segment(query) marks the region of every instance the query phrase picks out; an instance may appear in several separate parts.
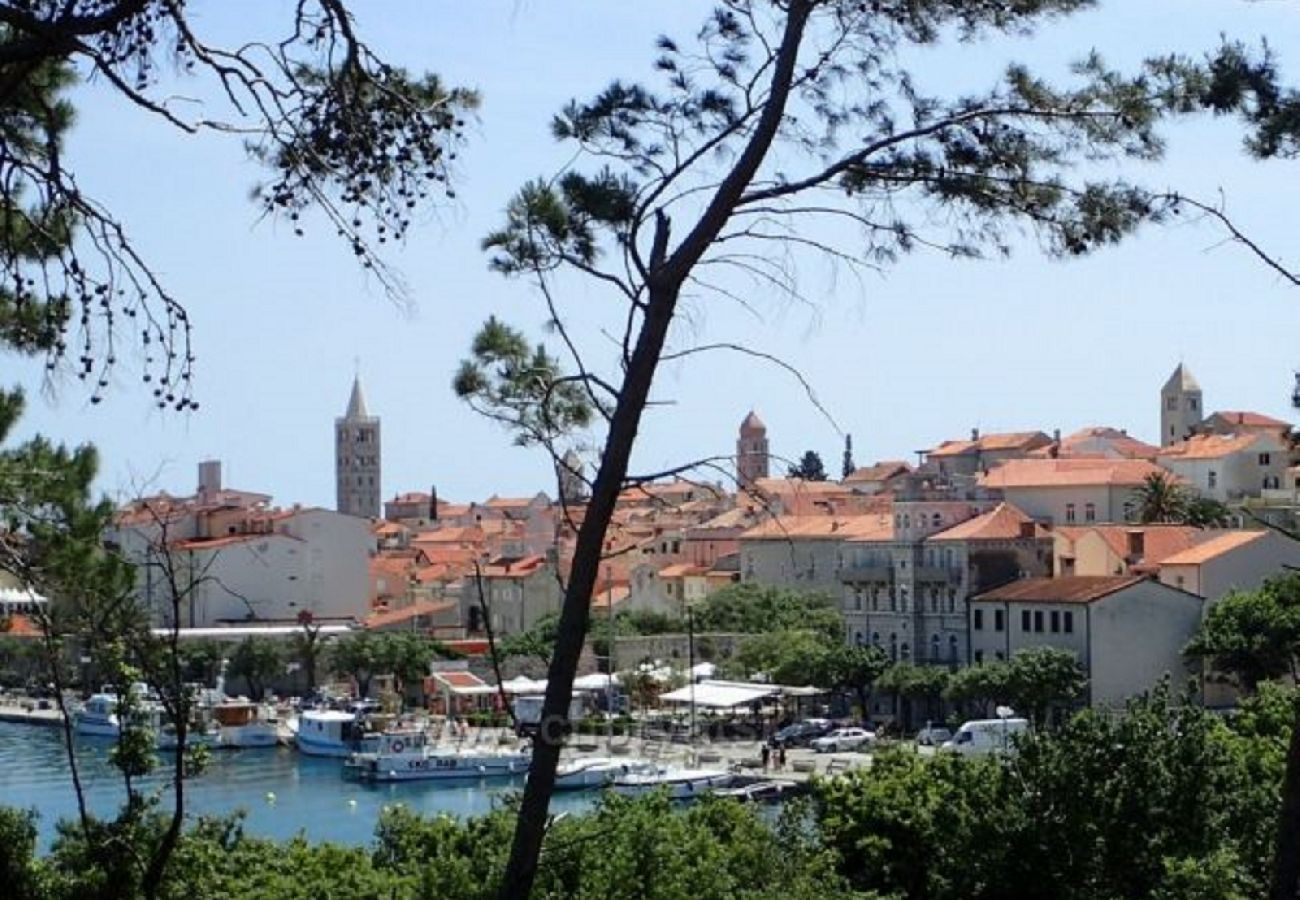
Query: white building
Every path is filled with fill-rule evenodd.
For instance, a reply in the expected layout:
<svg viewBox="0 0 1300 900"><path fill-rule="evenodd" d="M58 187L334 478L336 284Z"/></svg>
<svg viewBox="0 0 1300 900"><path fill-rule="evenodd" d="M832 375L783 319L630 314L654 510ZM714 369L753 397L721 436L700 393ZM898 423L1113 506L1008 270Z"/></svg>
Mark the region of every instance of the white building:
<svg viewBox="0 0 1300 900"><path fill-rule="evenodd" d="M1282 488L1289 463L1289 447L1286 441L1272 431L1254 431L1234 434L1198 434L1180 443L1162 449L1157 461L1203 496L1224 502L1234 502Z"/></svg>
<svg viewBox="0 0 1300 900"><path fill-rule="evenodd" d="M979 477L979 485L984 488L1000 490L1007 501L1034 519L1058 525L1084 524L1131 521L1135 513L1134 492L1149 475L1165 472L1160 467L1141 459L1078 458L1011 459Z"/></svg>
<svg viewBox="0 0 1300 900"><path fill-rule="evenodd" d="M202 488L194 497L178 498L162 495L135 502L120 512L104 537L137 566L140 599L160 624L170 624L174 582L181 598L180 623L183 627L206 627L223 623L254 621L286 622L309 612L316 620L361 619L369 612L370 583L368 563L376 545L369 521L319 508L271 509L267 495L223 490L218 467L206 464Z"/></svg>
<svg viewBox="0 0 1300 900"><path fill-rule="evenodd" d="M1131 697L1153 688L1167 674L1177 686L1192 671L1182 653L1200 623L1203 602L1200 597L1143 576L1076 576L1072 577L1023 579L973 598L969 606L972 657L976 663L1010 658L1019 651L1036 647L1054 647L1074 653L1081 662L1088 680L1087 701L1090 705L1118 706Z"/></svg>

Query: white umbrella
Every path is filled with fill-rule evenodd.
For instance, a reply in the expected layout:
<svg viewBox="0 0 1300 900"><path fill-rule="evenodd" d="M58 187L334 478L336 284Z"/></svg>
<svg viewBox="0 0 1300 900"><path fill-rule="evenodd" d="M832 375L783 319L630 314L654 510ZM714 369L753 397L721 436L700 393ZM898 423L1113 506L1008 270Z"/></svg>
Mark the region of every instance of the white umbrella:
<svg viewBox="0 0 1300 900"><path fill-rule="evenodd" d="M546 692L547 681L536 681L521 675L502 683L501 687L508 693L517 694L537 694Z"/></svg>
<svg viewBox="0 0 1300 900"><path fill-rule="evenodd" d="M598 673L589 674L575 679L573 686L575 690L586 691L601 691L608 690L610 686L611 678L607 673Z"/></svg>

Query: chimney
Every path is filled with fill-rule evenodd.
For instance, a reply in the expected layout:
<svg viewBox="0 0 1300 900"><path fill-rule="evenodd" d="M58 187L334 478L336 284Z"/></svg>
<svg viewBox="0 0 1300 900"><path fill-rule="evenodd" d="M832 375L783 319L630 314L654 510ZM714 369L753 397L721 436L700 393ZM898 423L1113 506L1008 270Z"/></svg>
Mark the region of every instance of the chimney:
<svg viewBox="0 0 1300 900"><path fill-rule="evenodd" d="M978 427L971 429L971 442L978 441L980 438L980 431Z"/></svg>
<svg viewBox="0 0 1300 900"><path fill-rule="evenodd" d="M1140 529L1133 529L1126 532L1127 542L1127 556L1130 561L1136 561L1142 559L1145 553L1145 532Z"/></svg>
<svg viewBox="0 0 1300 900"><path fill-rule="evenodd" d="M438 521L438 497L436 485L431 486L430 496L429 519L434 522Z"/></svg>
<svg viewBox="0 0 1300 900"><path fill-rule="evenodd" d="M206 496L218 493L222 490L222 481L221 462L217 460L207 460L199 463L198 468L198 494Z"/></svg>

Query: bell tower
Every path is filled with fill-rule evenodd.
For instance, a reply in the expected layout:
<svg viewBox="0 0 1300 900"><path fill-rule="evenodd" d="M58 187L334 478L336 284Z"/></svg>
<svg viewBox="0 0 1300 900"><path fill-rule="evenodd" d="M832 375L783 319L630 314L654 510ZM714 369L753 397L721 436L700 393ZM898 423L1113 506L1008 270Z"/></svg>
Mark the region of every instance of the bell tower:
<svg viewBox="0 0 1300 900"><path fill-rule="evenodd" d="M379 518L381 514L381 424L379 418L368 414L359 376L355 378L345 415L335 420L336 453L336 508L338 512L361 517Z"/></svg>
<svg viewBox="0 0 1300 900"><path fill-rule="evenodd" d="M769 448L766 427L754 411L750 411L740 426L737 444L736 463L738 484L741 489L751 489L757 480L769 477Z"/></svg>
<svg viewBox="0 0 1300 900"><path fill-rule="evenodd" d="M1201 388L1186 366L1180 362L1161 390L1160 446L1169 446L1185 440L1202 421L1204 413Z"/></svg>

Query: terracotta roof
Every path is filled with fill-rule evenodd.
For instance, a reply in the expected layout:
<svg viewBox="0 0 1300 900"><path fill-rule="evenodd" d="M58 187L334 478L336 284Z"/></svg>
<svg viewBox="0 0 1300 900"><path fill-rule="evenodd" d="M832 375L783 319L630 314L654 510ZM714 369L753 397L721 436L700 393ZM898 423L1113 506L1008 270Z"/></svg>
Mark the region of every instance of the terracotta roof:
<svg viewBox="0 0 1300 900"><path fill-rule="evenodd" d="M803 515L784 516L763 523L741 534L740 540L854 539L859 538L882 540L891 539L893 534L893 516L876 515L848 516Z"/></svg>
<svg viewBox="0 0 1300 900"><path fill-rule="evenodd" d="M424 616L437 614L454 608L458 605L453 601L436 602L432 601L418 601L410 605L396 609L373 613L363 622L363 626L368 629L374 629L402 623Z"/></svg>
<svg viewBox="0 0 1300 900"><path fill-rule="evenodd" d="M453 671L434 671L429 674L434 679L452 688L480 687L488 683L471 672L463 670Z"/></svg>
<svg viewBox="0 0 1300 900"><path fill-rule="evenodd" d="M742 422L740 428L742 432L766 431L765 425L755 412L751 410Z"/></svg>
<svg viewBox="0 0 1300 900"><path fill-rule="evenodd" d="M1091 452L1083 448L1083 444L1098 442L1104 443L1108 448L1123 457L1135 459L1154 459L1161 449L1132 437L1118 429L1101 426L1083 428L1063 438L1056 447L1057 455L1064 457L1085 456ZM1035 451L1040 454L1045 451Z"/></svg>
<svg viewBox="0 0 1300 900"><path fill-rule="evenodd" d="M746 508L737 507L705 521L693 526L691 530L749 528L760 515Z"/></svg>
<svg viewBox="0 0 1300 900"><path fill-rule="evenodd" d="M1035 520L1010 503L1003 502L990 511L932 535L926 540L937 541L987 540L1006 540L1020 538L1023 524L1032 524Z"/></svg>
<svg viewBox="0 0 1300 900"><path fill-rule="evenodd" d="M1242 547L1264 537L1267 532L1261 531L1226 531L1218 534L1214 537L1191 548L1167 557L1161 560L1161 565L1198 565Z"/></svg>
<svg viewBox="0 0 1300 900"><path fill-rule="evenodd" d="M1145 460L1082 458L1066 459L1017 459L1004 462L981 476L978 484L992 488L1023 488L1101 485L1140 485L1151 474L1164 473L1163 469Z"/></svg>
<svg viewBox="0 0 1300 900"><path fill-rule="evenodd" d="M844 484L883 481L900 474L912 471L911 466L904 461L880 461L870 466L858 468L843 479Z"/></svg>
<svg viewBox="0 0 1300 900"><path fill-rule="evenodd" d="M227 535L215 538L198 538L175 541L170 545L171 549L180 550L202 550L217 549L245 543L265 541L271 538L278 538L297 541L302 539L281 532L270 531Z"/></svg>
<svg viewBox="0 0 1300 900"><path fill-rule="evenodd" d="M928 451L927 456L932 457L946 457L959 455L975 451L978 446L976 441L964 440L951 440L943 442L936 447Z"/></svg>
<svg viewBox="0 0 1300 900"><path fill-rule="evenodd" d="M624 583L618 583L611 586L599 585L597 590L593 594L590 605L592 609L609 609L611 604L615 607L627 600L630 594L630 586Z"/></svg>
<svg viewBox="0 0 1300 900"><path fill-rule="evenodd" d="M7 619L8 627L0 633L0 637L34 638L41 635L41 630L34 620L30 616L23 614L11 614Z"/></svg>
<svg viewBox="0 0 1300 900"><path fill-rule="evenodd" d="M973 599L978 601L1068 603L1090 603L1146 580L1146 576L1134 575L1118 576L1073 576L1054 578L1025 578L984 593Z"/></svg>
<svg viewBox="0 0 1300 900"><path fill-rule="evenodd" d="M517 558L498 558L482 568L483 577L504 578L522 578L532 575L544 566L546 561L544 557L535 555Z"/></svg>
<svg viewBox="0 0 1300 900"><path fill-rule="evenodd" d="M1175 460L1216 459L1246 450L1261 438L1256 434L1225 435L1215 434L1195 435L1180 443L1160 450L1160 457Z"/></svg>
<svg viewBox="0 0 1300 900"><path fill-rule="evenodd" d="M1022 450L1027 452L1035 448L1050 443L1050 438L1042 431L1027 431L1027 432L993 433L966 440L945 441L928 453L929 456L947 457L961 455L968 453L1013 450Z"/></svg>
<svg viewBox="0 0 1300 900"><path fill-rule="evenodd" d="M1209 418L1220 417L1230 424L1235 424L1250 427L1280 427L1291 428L1291 423L1259 413L1250 411L1216 411Z"/></svg>
<svg viewBox="0 0 1300 900"><path fill-rule="evenodd" d="M789 494L816 494L821 495L850 493L841 484L831 481L816 481L794 478L760 478L755 481L754 488L757 492L774 495Z"/></svg>
<svg viewBox="0 0 1300 900"><path fill-rule="evenodd" d="M676 563L662 567L657 573L660 578L672 578L696 576L700 576L705 575L709 568L686 563Z"/></svg>

